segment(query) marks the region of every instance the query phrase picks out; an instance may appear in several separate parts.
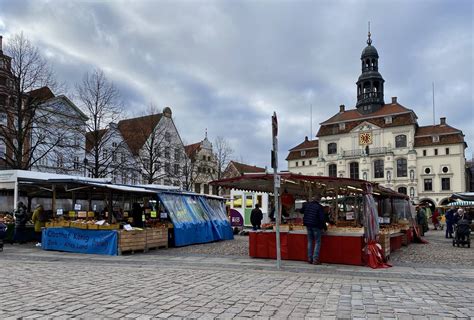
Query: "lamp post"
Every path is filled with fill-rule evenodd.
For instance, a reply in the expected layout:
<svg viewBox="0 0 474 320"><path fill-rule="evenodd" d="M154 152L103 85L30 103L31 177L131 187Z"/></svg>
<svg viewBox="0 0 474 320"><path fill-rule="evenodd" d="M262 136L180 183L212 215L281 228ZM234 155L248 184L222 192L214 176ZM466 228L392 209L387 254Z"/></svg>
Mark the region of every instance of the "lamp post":
<svg viewBox="0 0 474 320"><path fill-rule="evenodd" d="M84 158L83 162L84 166L84 177L86 177L87 170L88 160L87 158Z"/></svg>

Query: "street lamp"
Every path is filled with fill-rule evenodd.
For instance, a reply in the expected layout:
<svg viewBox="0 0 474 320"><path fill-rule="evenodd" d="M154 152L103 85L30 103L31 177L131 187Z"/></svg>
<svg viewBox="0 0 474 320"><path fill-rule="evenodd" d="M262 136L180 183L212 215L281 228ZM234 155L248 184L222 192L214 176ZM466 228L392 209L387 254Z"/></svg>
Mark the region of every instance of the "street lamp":
<svg viewBox="0 0 474 320"><path fill-rule="evenodd" d="M88 163L88 159L86 158L85 157L83 161L84 167L84 177L86 177L87 167Z"/></svg>
<svg viewBox="0 0 474 320"><path fill-rule="evenodd" d="M415 178L415 174L414 170L410 170L410 178L411 182L413 182Z"/></svg>

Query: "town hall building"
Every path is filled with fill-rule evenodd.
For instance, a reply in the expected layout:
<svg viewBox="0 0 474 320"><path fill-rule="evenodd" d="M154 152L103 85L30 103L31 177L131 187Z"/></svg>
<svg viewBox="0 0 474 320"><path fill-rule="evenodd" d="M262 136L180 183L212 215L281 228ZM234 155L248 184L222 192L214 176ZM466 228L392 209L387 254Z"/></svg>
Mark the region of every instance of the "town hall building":
<svg viewBox="0 0 474 320"><path fill-rule="evenodd" d="M466 191L465 174L465 152L466 145L462 131L449 125L443 116L437 125L419 126L415 112L399 103L397 97L393 97L387 104L384 98L384 80L378 69L379 56L369 34L367 45L362 52L361 59L362 72L357 81L357 101L354 109L347 110L343 104L339 108L339 112L320 124L317 139L311 140L306 137L305 141L290 150L287 159L289 172L322 176L342 177L372 181L399 192L409 195L413 201L426 203L433 207L447 203L450 195L454 192Z"/></svg>

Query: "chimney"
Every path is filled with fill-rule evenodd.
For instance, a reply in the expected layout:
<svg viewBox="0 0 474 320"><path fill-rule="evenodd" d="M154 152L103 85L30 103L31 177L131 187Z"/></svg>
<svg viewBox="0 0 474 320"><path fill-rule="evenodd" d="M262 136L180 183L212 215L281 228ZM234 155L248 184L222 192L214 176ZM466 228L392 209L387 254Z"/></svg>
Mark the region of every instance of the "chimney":
<svg viewBox="0 0 474 320"><path fill-rule="evenodd" d="M446 125L446 117L441 117L440 120L440 125Z"/></svg>
<svg viewBox="0 0 474 320"><path fill-rule="evenodd" d="M397 104L397 97L392 97L392 104Z"/></svg>
<svg viewBox="0 0 474 320"><path fill-rule="evenodd" d="M305 141L308 141L308 136L305 136Z"/></svg>
<svg viewBox="0 0 474 320"><path fill-rule="evenodd" d="M343 104L341 105L340 106L340 113L343 113L345 110L345 105Z"/></svg>

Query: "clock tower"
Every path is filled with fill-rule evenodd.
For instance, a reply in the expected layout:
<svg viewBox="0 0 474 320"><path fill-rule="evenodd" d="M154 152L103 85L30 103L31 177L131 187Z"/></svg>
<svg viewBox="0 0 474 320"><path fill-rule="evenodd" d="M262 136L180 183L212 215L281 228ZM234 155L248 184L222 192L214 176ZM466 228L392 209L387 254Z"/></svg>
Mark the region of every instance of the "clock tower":
<svg viewBox="0 0 474 320"><path fill-rule="evenodd" d="M362 52L361 57L362 74L359 77L357 83L357 102L356 106L359 112L363 114L368 114L376 111L384 105L384 80L378 70L378 60L379 56L377 50L372 44L370 29L369 28L367 45Z"/></svg>

